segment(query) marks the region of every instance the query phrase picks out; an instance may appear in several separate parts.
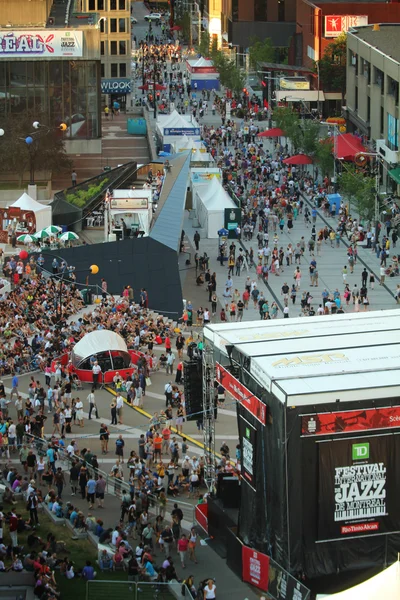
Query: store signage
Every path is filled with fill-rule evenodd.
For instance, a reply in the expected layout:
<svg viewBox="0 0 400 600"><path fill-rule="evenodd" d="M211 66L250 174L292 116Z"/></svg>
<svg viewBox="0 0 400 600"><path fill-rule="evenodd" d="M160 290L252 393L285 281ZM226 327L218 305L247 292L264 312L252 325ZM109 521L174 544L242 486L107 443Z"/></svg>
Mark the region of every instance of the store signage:
<svg viewBox="0 0 400 600"><path fill-rule="evenodd" d="M217 75L217 71L216 71L215 67L191 67L191 69L190 69L193 74L197 73L200 74L213 74Z"/></svg>
<svg viewBox="0 0 400 600"><path fill-rule="evenodd" d="M226 369L218 363L216 363L216 379L233 398L235 399L259 421L264 425L266 424L266 405L254 395L243 385Z"/></svg>
<svg viewBox="0 0 400 600"><path fill-rule="evenodd" d="M111 209L117 209L126 211L132 209L132 210L137 209L148 209L148 198L120 198L116 199L112 198L111 203Z"/></svg>
<svg viewBox="0 0 400 600"><path fill-rule="evenodd" d="M341 33L346 32L352 27L357 27L365 25L368 25L368 15L326 15L325 18L325 37L338 37Z"/></svg>
<svg viewBox="0 0 400 600"><path fill-rule="evenodd" d="M32 31L23 30L0 32L0 58L5 57L18 57L31 58L44 57L48 58L65 57L74 57L78 58L83 56L83 32L74 30L56 30L44 29L46 30Z"/></svg>
<svg viewBox="0 0 400 600"><path fill-rule="evenodd" d="M164 136L182 136L187 135L200 136L200 128L164 128Z"/></svg>
<svg viewBox="0 0 400 600"><path fill-rule="evenodd" d="M279 82L281 91L282 90L310 90L310 82L308 81L295 80L288 78L281 78Z"/></svg>
<svg viewBox="0 0 400 600"><path fill-rule="evenodd" d="M400 426L400 406L391 406L393 407L376 408L364 410L354 410L303 415L301 417L302 436L314 436L340 434L351 432L366 431L395 428Z"/></svg>
<svg viewBox="0 0 400 600"><path fill-rule="evenodd" d="M256 428L252 425L240 414L239 423L239 435L241 450L240 472L243 480L256 492L256 465L255 461L256 457L256 440L257 432Z"/></svg>
<svg viewBox="0 0 400 600"><path fill-rule="evenodd" d="M116 78L112 79L101 79L101 94L126 94L131 93L131 80L122 78Z"/></svg>
<svg viewBox="0 0 400 600"><path fill-rule="evenodd" d="M242 577L243 581L247 582L256 587L266 592L268 588L269 566L270 560L268 555L258 552L244 545L242 547Z"/></svg>
<svg viewBox="0 0 400 600"><path fill-rule="evenodd" d="M354 438L337 441L318 443L319 456L318 541L325 541L364 536L370 534L386 534L400 531L400 510L398 504L399 483L397 473L400 455L400 438L397 434L370 436L366 438Z"/></svg>

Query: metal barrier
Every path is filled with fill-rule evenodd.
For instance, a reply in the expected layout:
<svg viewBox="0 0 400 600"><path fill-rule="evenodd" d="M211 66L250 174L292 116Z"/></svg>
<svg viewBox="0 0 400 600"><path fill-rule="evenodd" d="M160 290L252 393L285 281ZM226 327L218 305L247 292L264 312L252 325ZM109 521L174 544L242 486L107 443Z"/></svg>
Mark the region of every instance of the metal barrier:
<svg viewBox="0 0 400 600"><path fill-rule="evenodd" d="M191 599L192 595L186 586L176 581L167 583L149 582L141 582L119 581L118 580L93 580L87 582L86 591L86 600L110 600L110 598L129 598L133 600L151 600L155 599L160 600Z"/></svg>

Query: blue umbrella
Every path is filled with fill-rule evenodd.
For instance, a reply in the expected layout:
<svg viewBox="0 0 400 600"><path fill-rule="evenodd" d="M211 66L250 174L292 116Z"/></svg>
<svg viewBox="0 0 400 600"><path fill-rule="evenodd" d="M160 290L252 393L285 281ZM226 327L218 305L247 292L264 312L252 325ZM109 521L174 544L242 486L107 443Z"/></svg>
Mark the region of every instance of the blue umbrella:
<svg viewBox="0 0 400 600"><path fill-rule="evenodd" d="M169 153L164 151L160 151L159 154L160 157L167 157L171 156L171 153Z"/></svg>

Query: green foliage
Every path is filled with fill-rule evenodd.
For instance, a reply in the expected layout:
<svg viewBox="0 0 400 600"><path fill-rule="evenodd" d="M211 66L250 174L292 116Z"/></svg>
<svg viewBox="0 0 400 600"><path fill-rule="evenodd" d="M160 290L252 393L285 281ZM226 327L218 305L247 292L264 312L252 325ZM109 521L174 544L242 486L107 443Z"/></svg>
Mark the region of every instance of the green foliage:
<svg viewBox="0 0 400 600"><path fill-rule="evenodd" d="M107 177L97 184L90 184L87 190L81 189L78 190L74 193L66 194L66 201L71 204L79 208L83 208L88 205L91 200L104 189L109 180Z"/></svg>
<svg viewBox="0 0 400 600"><path fill-rule="evenodd" d="M361 170L358 170L355 166L346 164L345 169L339 177L339 189L342 195L346 197L362 219L372 220L374 218L376 191L375 179Z"/></svg>
<svg viewBox="0 0 400 600"><path fill-rule="evenodd" d="M246 78L242 70L237 67L232 60L220 51L217 46L217 40L212 40L209 34L203 31L200 42L196 49L200 54L206 58L211 58L215 67L220 75L220 84L234 92L239 94L245 86Z"/></svg>
<svg viewBox="0 0 400 600"><path fill-rule="evenodd" d="M180 18L175 20L176 25L180 26L181 28L181 33L183 37L186 41L190 41L190 31L191 21L189 13L185 13L178 17Z"/></svg>
<svg viewBox="0 0 400 600"><path fill-rule="evenodd" d="M211 41L209 33L205 31L201 33L201 39L199 43L196 47L196 51L204 57L206 58L210 57L210 45Z"/></svg>
<svg viewBox="0 0 400 600"><path fill-rule="evenodd" d="M0 144L0 171L16 173L19 178L19 185L21 185L24 173L29 170L31 154L34 162L35 171L49 171L58 172L62 170L72 168L72 163L65 151L65 146L61 133L46 122L46 116L42 114L28 110L17 114L11 114L0 119L0 126L5 132ZM44 126L36 131L31 124L36 120ZM27 136L31 136L34 141L31 145L26 144L25 140ZM52 128L49 131L47 125Z"/></svg>
<svg viewBox="0 0 400 600"><path fill-rule="evenodd" d="M327 175L329 177L333 174L334 170L333 145L333 141L331 137L327 137L327 138L320 140L316 147L316 150L314 156L315 162L320 166L321 172L323 176Z"/></svg>
<svg viewBox="0 0 400 600"><path fill-rule="evenodd" d="M275 62L275 50L273 46L270 38L266 38L262 41L256 36L251 36L250 41L249 52L250 64L253 68L257 68L257 64L264 62Z"/></svg>
<svg viewBox="0 0 400 600"><path fill-rule="evenodd" d="M347 38L346 33L342 33L326 47L323 56L319 62L319 66L321 87L327 91L341 91L344 95L346 87L346 40ZM317 74L317 64L314 70Z"/></svg>

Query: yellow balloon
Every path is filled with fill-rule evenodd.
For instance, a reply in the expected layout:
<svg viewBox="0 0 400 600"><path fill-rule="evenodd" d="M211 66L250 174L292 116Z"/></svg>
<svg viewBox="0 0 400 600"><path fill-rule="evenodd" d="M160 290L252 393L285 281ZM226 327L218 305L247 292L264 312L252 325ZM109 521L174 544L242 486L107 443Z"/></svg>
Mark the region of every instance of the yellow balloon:
<svg viewBox="0 0 400 600"><path fill-rule="evenodd" d="M341 125L339 129L341 133L347 132L346 131L346 126Z"/></svg>
<svg viewBox="0 0 400 600"><path fill-rule="evenodd" d="M101 302L100 298L96 298L94 302L97 304L100 304Z"/></svg>
<svg viewBox="0 0 400 600"><path fill-rule="evenodd" d="M64 123L61 123L59 127L61 131L66 131L67 127L68 126Z"/></svg>
<svg viewBox="0 0 400 600"><path fill-rule="evenodd" d="M94 275L98 273L99 271L99 267L96 265L91 265L90 270L92 272L90 273Z"/></svg>

